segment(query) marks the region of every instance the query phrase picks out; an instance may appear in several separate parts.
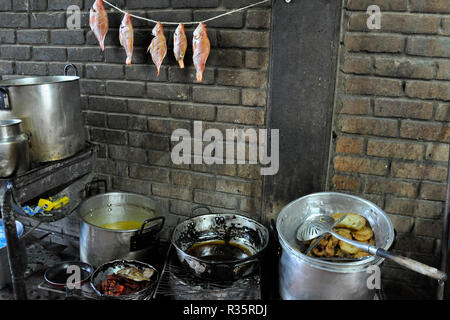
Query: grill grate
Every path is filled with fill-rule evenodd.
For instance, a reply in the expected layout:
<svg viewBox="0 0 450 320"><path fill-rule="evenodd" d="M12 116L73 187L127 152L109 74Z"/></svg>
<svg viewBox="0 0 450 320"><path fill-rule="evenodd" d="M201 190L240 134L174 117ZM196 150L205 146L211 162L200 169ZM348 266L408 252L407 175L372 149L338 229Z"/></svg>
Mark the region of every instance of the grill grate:
<svg viewBox="0 0 450 320"><path fill-rule="evenodd" d="M160 299L189 300L261 300L261 281L260 270L255 271L255 273L247 277L235 281L219 282L203 280L192 275L184 268L180 265L172 246L170 246L163 271L157 288L155 294L155 298Z"/></svg>

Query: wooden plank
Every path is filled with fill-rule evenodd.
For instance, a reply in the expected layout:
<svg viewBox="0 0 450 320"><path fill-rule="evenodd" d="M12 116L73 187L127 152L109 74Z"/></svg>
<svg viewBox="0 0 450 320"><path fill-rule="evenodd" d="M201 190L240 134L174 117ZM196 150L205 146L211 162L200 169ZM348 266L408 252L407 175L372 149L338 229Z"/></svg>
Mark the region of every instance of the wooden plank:
<svg viewBox="0 0 450 320"><path fill-rule="evenodd" d="M288 4L284 1L274 1L272 12L271 57L269 83L268 113L267 118L268 128L280 130L279 171L276 175L264 177L264 220L275 218L283 206L293 200L307 194L324 190L325 186L330 141L336 71L341 9L341 1L319 0L293 0Z"/></svg>

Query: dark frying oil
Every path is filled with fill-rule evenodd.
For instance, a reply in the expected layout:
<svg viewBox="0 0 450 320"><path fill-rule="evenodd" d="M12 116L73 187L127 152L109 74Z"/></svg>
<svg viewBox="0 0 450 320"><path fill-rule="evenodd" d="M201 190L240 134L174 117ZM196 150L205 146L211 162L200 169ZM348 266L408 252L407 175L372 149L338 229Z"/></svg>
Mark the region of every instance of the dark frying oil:
<svg viewBox="0 0 450 320"><path fill-rule="evenodd" d="M252 255L250 251L246 248L236 243L230 242L226 242L222 240L215 240L211 241L196 243L189 248L186 253L195 257L214 262L225 262L232 261L240 259L244 259Z"/></svg>

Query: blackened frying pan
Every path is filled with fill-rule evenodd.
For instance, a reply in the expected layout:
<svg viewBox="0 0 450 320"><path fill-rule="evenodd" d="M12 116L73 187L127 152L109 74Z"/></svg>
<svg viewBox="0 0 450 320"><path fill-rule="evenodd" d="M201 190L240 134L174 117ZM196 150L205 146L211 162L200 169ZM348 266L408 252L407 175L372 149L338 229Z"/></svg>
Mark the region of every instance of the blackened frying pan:
<svg viewBox="0 0 450 320"><path fill-rule="evenodd" d="M74 270L68 269L73 266L78 267L80 271L80 275L79 280L74 282L70 281L71 284L75 286L80 286L89 280L94 270L92 266L86 263L78 261L70 261L68 262L63 262L55 265L46 270L44 277L46 282L54 286L61 287L66 287L66 286L70 276L71 278L74 274Z"/></svg>

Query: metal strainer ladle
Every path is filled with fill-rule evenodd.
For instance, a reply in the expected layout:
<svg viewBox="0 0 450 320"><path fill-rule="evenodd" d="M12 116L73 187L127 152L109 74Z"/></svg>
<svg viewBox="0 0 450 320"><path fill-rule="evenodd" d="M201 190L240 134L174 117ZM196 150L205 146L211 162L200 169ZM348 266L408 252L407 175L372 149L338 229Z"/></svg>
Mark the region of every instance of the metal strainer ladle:
<svg viewBox="0 0 450 320"><path fill-rule="evenodd" d="M389 253L388 251L369 244L356 241L347 238L333 231L333 226L335 222L334 218L330 216L322 214L315 214L306 218L304 222L299 227L297 231L297 239L300 241L308 241L327 233L331 234L338 239L343 241L373 255L374 255L391 260L404 267L440 281L445 281L447 278L447 274L435 268L409 258Z"/></svg>

